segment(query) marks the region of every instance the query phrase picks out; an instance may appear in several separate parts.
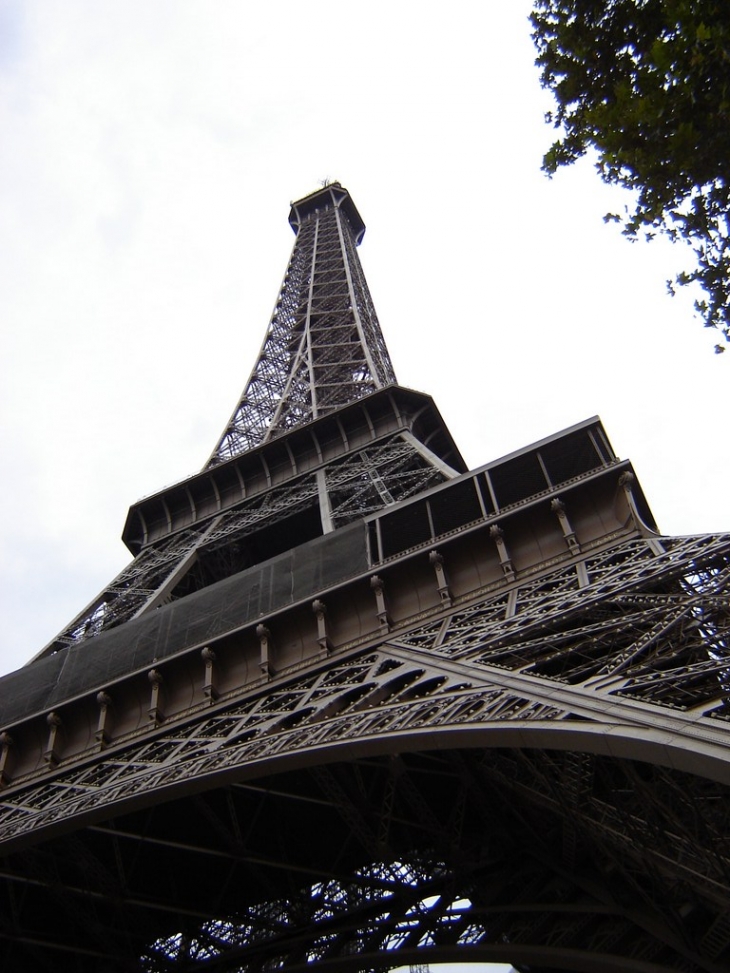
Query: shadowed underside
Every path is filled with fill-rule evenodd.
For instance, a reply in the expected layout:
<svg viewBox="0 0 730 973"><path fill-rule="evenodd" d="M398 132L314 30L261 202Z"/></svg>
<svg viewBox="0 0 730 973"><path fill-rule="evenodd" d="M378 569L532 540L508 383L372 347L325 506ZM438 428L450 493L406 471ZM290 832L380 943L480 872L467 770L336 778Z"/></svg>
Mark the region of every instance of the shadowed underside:
<svg viewBox="0 0 730 973"><path fill-rule="evenodd" d="M106 820L10 856L4 868L5 884L22 889L23 938L15 938L4 948L4 967L88 970L304 969L311 962L333 969L370 969L416 961L498 959L537 969L668 971L727 969L722 953L723 918L716 905L727 893L726 876L691 853L667 866L678 849L690 850L705 831L721 838L720 787L665 768L584 753L522 748L461 748L451 745L444 749L362 756L238 782ZM713 879L701 890L693 873L698 866ZM666 904L688 913L679 926ZM14 912L3 911L6 929Z"/></svg>

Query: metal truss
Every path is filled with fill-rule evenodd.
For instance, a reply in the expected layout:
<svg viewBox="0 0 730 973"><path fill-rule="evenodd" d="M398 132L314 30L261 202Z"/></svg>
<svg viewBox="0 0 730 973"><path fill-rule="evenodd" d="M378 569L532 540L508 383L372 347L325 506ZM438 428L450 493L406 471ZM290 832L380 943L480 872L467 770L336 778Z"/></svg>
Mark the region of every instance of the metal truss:
<svg viewBox="0 0 730 973"><path fill-rule="evenodd" d="M539 577L524 583L506 597L453 614L445 621L409 633L400 643L434 651L453 659L469 659L606 693L725 718L730 717L728 662L730 658L730 555L723 534L696 537L630 542L593 554L549 578Z"/></svg>
<svg viewBox="0 0 730 973"><path fill-rule="evenodd" d="M480 598L442 614L440 620L395 633L373 651L328 660L326 667L293 681L267 685L264 691L194 720L87 767L59 774L54 781L34 790L31 805L25 793L17 806L8 793L0 805L0 828L6 839L16 827L35 830L61 812L69 816L160 788L322 746L427 728L520 721L572 720L579 711L597 722L616 721L639 727L659 726L664 719L680 735L683 727L696 736L695 747L714 739L716 722L730 717L726 690L730 631L730 538L724 534L656 541L632 540L589 556L579 566L569 565L517 586L515 597ZM647 712L638 702L653 705ZM681 626L679 616L692 622Z"/></svg>
<svg viewBox="0 0 730 973"><path fill-rule="evenodd" d="M291 518L299 512L313 509L324 520L333 528L340 527L388 505L415 495L447 479L444 469L431 464L410 438L397 435L356 451L324 467L325 491L321 490L315 473L299 477L234 506L224 513L147 546L56 638L43 652L48 654L97 636L159 606L248 567L255 555L245 553L245 541L262 529Z"/></svg>
<svg viewBox="0 0 730 973"><path fill-rule="evenodd" d="M396 380L357 253L358 236L364 231L347 192L335 183L296 204L296 241L261 351L239 402L207 466L222 462L299 425L350 403Z"/></svg>
<svg viewBox="0 0 730 973"><path fill-rule="evenodd" d="M226 867L250 875L252 899L222 896L212 913L188 890L185 901L169 889L155 907L142 885L117 889L118 902L144 898L146 909L167 908L179 920L167 936L148 941L143 969L302 970L313 962L335 969L376 970L424 958L508 959L529 969L721 971L730 959L730 925L723 921L730 898L730 830L726 683L730 606L730 537L624 540L515 585L508 594L481 594L423 621L236 700L228 700L110 750L84 765L57 770L50 780L7 789L2 802L0 835L22 848L29 838L103 820L100 854L112 882L110 841L152 850L169 842L193 869L219 846L188 821L194 807L250 795L281 795L270 808L283 828L281 800L293 803L291 827L312 845L313 858L281 833L229 836ZM207 827L220 835L226 815L251 823L264 808L216 812ZM341 847L331 819L335 813L350 837Z"/></svg>

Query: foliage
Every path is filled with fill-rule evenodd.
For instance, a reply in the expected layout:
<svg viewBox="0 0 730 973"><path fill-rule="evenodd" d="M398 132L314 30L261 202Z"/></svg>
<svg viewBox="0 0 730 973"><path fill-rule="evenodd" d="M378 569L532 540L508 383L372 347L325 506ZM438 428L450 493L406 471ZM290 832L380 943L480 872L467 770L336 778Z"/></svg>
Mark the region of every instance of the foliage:
<svg viewBox="0 0 730 973"><path fill-rule="evenodd" d="M543 86L554 94L557 108L547 116L562 133L543 158L543 169L550 174L594 149L598 154L597 168L604 181L634 190L633 205L622 217L611 213L605 218L623 223L623 232L631 239L660 232L691 244L697 259L696 266L669 282L669 287L698 283L705 295L694 304L706 326L719 329L730 342L730 185L730 2L726 0L535 0L531 19Z"/></svg>

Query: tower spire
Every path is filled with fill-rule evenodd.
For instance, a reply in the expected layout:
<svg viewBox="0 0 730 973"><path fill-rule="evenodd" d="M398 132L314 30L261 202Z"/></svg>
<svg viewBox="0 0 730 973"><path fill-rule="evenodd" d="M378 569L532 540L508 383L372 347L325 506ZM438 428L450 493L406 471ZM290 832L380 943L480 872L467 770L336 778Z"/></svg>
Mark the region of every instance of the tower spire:
<svg viewBox="0 0 730 973"><path fill-rule="evenodd" d="M244 392L207 464L199 474L143 499L130 508L122 537L135 558L36 658L48 656L182 600L199 591L452 478L466 468L431 398L398 386L356 250L366 228L348 192L335 182L292 204L289 220L297 237L264 342Z"/></svg>
<svg viewBox="0 0 730 973"><path fill-rule="evenodd" d="M378 389L397 382L356 249L364 235L365 226L348 191L336 181L292 204L289 221L297 237L265 338L244 391L205 468L212 467L296 427L349 404Z"/></svg>

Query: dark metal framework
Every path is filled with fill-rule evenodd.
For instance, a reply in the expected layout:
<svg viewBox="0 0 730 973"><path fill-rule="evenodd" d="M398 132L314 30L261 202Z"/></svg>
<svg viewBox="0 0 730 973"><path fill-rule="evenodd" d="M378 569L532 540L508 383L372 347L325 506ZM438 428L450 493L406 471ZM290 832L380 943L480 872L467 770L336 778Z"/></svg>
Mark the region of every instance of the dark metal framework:
<svg viewBox="0 0 730 973"><path fill-rule="evenodd" d="M240 401L209 460L209 465L225 461L302 423L320 417L396 380L356 249L364 233L364 225L347 191L335 183L293 205L289 219L297 238L264 342Z"/></svg>
<svg viewBox="0 0 730 973"><path fill-rule="evenodd" d="M132 508L124 533L137 558L107 601L117 618L80 638L73 627L34 663L0 681L0 955L4 970L147 971L381 970L444 960L507 961L526 973L631 971L635 973L720 973L730 966L730 702L730 535L660 537L629 463L617 460L597 419L467 474L429 399L388 385L363 396L357 382L351 400L289 429ZM350 197L329 186L293 208L295 228L339 214L361 235Z"/></svg>

